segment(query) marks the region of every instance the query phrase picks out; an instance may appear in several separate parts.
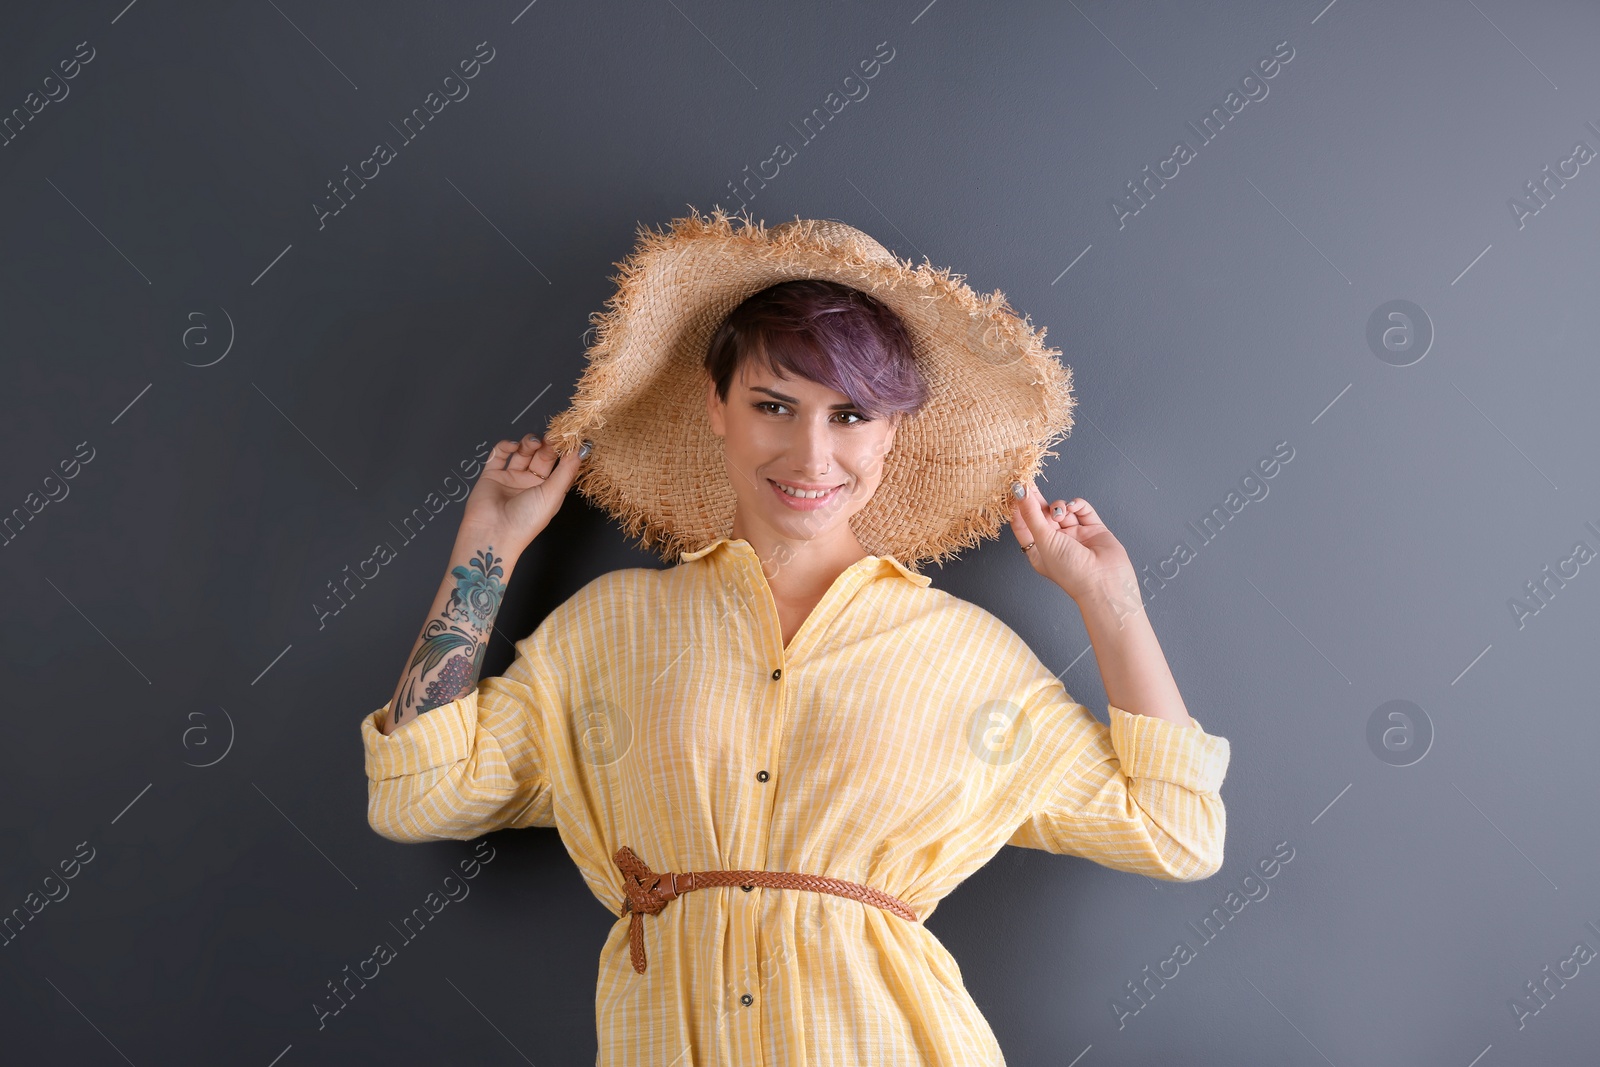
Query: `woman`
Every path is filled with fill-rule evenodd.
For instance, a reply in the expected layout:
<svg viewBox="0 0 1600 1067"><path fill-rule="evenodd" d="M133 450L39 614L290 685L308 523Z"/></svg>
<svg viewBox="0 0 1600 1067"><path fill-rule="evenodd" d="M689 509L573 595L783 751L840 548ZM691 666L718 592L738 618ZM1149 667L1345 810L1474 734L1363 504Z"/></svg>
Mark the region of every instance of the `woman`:
<svg viewBox="0 0 1600 1067"><path fill-rule="evenodd" d="M907 557L936 556L986 519L953 485L991 486L998 465L966 463L969 448L995 448L1023 471L1040 456L971 412L1038 399L1039 365L986 364L965 394L948 385L985 342L953 341L924 318L930 279L897 290L885 252L809 224L776 236L713 224L686 232L721 241L711 277L727 280L746 240L753 273L721 293L732 312L705 317L689 273L649 289L691 302L646 314L635 299L646 260L633 260L590 367L576 405L545 434L497 444L467 501L449 572L392 700L363 721L371 826L393 841L463 840L506 827L555 826L595 895L618 917L602 950L596 1006L600 1064L1004 1064L1000 1049L949 954L922 923L941 899L1007 843L1085 857L1107 866L1174 881L1208 877L1222 865L1228 744L1190 719L1142 608L1128 555L1084 499L1046 501L1028 476L1009 499L1010 527L1032 566L1076 602L1092 640L1109 701L1109 728L1078 703L1017 635L987 611L942 591L876 542L901 545ZM511 567L546 527L580 472L613 460L593 495L660 542L699 542L668 569L626 568L593 579L524 638L503 678L477 676ZM624 340L660 363L625 389L604 373L626 363ZM774 264L806 242L834 258L809 260L806 278ZM654 336L641 324L703 322L712 333ZM670 370L677 344L701 354L694 378ZM870 260L882 300L837 279L864 278ZM596 454L554 445L592 432ZM716 493L731 501L731 522L721 526Z"/></svg>

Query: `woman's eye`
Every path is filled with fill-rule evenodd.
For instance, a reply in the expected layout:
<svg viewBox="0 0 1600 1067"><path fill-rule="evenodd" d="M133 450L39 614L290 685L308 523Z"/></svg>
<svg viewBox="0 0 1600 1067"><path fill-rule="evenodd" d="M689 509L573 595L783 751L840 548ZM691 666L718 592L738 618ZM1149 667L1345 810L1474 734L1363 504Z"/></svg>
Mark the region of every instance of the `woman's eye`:
<svg viewBox="0 0 1600 1067"><path fill-rule="evenodd" d="M771 414L779 413L768 409L786 409L786 405L773 401L758 401L753 404L756 410ZM847 425L855 425L870 421L858 413L851 411L835 413L855 421L843 423Z"/></svg>

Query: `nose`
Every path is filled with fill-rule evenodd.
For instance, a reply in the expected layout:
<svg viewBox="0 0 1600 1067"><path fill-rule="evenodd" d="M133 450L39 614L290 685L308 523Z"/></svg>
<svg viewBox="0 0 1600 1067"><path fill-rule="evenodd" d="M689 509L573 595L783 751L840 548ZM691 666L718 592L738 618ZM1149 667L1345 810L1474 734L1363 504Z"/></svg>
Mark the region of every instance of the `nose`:
<svg viewBox="0 0 1600 1067"><path fill-rule="evenodd" d="M832 438L827 422L812 420L800 425L796 432L798 438L791 447L791 460L795 477L811 480L819 480L831 470Z"/></svg>

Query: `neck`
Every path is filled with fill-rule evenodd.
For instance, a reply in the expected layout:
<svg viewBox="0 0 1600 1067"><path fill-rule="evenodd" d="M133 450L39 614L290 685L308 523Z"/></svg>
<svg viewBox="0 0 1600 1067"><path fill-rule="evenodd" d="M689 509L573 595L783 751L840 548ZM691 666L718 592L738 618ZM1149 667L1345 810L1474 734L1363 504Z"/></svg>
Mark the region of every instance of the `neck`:
<svg viewBox="0 0 1600 1067"><path fill-rule="evenodd" d="M846 569L869 554L861 544L846 520L839 522L835 528L816 537L804 539L789 537L760 523L747 521L742 513L736 513L731 537L748 541L755 551L775 597L780 598L803 598L825 592Z"/></svg>

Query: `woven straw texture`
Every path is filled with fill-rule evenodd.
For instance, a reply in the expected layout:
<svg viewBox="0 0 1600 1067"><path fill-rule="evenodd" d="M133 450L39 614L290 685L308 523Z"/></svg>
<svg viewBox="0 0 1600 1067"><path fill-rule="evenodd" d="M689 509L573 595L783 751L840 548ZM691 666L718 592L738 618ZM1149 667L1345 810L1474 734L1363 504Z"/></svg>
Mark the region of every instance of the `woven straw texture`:
<svg viewBox="0 0 1600 1067"><path fill-rule="evenodd" d="M1036 478L1052 448L1072 427L1071 371L1044 342L1045 331L1011 309L1001 291L979 296L956 273L900 260L865 233L833 220L794 220L774 227L720 210L705 217L692 208L661 231L640 227L634 252L618 264L617 291L592 318L594 339L570 406L546 430L564 455L588 438L595 444L575 488L668 562L731 533L737 498L706 411L704 357L712 335L728 313L749 296L775 282L822 277L855 287L884 302L903 318L929 389L928 404L901 423L874 497L849 523L869 554L893 557L915 571L926 560L942 564L1009 523L1012 481Z"/></svg>

